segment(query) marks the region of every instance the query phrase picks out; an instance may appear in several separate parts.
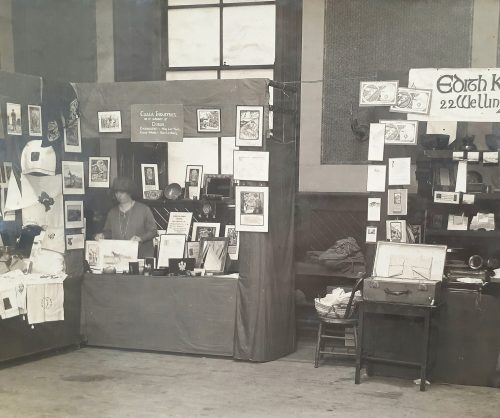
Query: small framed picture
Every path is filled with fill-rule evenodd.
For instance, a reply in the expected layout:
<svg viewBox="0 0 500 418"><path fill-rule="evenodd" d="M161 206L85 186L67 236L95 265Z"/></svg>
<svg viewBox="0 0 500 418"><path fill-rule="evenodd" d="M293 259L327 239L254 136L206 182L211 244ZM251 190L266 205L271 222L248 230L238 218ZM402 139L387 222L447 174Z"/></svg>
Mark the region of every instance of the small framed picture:
<svg viewBox="0 0 500 418"><path fill-rule="evenodd" d="M193 258L198 261L199 251L199 242L195 241L188 241L187 243L186 241L185 253L185 257L189 258Z"/></svg>
<svg viewBox="0 0 500 418"><path fill-rule="evenodd" d="M121 115L121 111L102 111L98 113L98 124L100 133L122 133Z"/></svg>
<svg viewBox="0 0 500 418"><path fill-rule="evenodd" d="M81 144L81 134L80 119L78 118L70 124L64 128L64 148L65 152L70 153L81 153L82 149Z"/></svg>
<svg viewBox="0 0 500 418"><path fill-rule="evenodd" d="M200 194L203 177L203 165L187 165L186 170L185 185L187 190L186 197L190 199L200 199Z"/></svg>
<svg viewBox="0 0 500 418"><path fill-rule="evenodd" d="M22 135L22 125L21 106L20 104L10 103L6 103L7 128L7 135Z"/></svg>
<svg viewBox="0 0 500 418"><path fill-rule="evenodd" d="M228 238L228 254L232 260L238 260L239 248L239 233L236 229L235 225L225 225L225 232L224 236Z"/></svg>
<svg viewBox="0 0 500 418"><path fill-rule="evenodd" d="M407 209L408 189L388 189L388 193L387 212L388 215L397 215L402 216L407 215Z"/></svg>
<svg viewBox="0 0 500 418"><path fill-rule="evenodd" d="M220 229L220 223L198 222L194 222L193 224L192 237L192 241L198 241L202 238L212 238L219 237Z"/></svg>
<svg viewBox="0 0 500 418"><path fill-rule="evenodd" d="M406 243L407 241L406 224L406 220L386 220L386 239L392 242L399 242Z"/></svg>
<svg viewBox="0 0 500 418"><path fill-rule="evenodd" d="M199 252L199 256L197 261L197 265L204 269L206 273L218 274L222 274L224 273L227 257L228 241L227 237L222 238L202 237L199 244L200 247Z"/></svg>
<svg viewBox="0 0 500 418"><path fill-rule="evenodd" d="M67 229L74 228L84 228L84 218L83 201L65 201L65 225Z"/></svg>
<svg viewBox="0 0 500 418"><path fill-rule="evenodd" d="M235 223L237 231L261 232L268 232L268 219L269 197L269 187L240 186L236 188L236 198L235 207L236 223Z"/></svg>
<svg viewBox="0 0 500 418"><path fill-rule="evenodd" d="M264 109L263 106L237 106L236 113L237 112L235 146L247 146L258 147L262 146L263 136L263 113Z"/></svg>
<svg viewBox="0 0 500 418"><path fill-rule="evenodd" d="M359 106L380 106L395 105L396 103L399 81L395 80L396 81L361 81L360 83Z"/></svg>
<svg viewBox="0 0 500 418"><path fill-rule="evenodd" d="M85 194L84 177L84 166L83 162L71 161L62 161L63 192L63 194Z"/></svg>
<svg viewBox="0 0 500 418"><path fill-rule="evenodd" d="M100 247L98 241L87 240L85 243L85 259L89 264L90 267L97 268L101 266Z"/></svg>
<svg viewBox="0 0 500 418"><path fill-rule="evenodd" d="M422 225L410 225L409 223L408 228L409 228L408 233L408 242L413 243L421 244L422 242Z"/></svg>
<svg viewBox="0 0 500 418"><path fill-rule="evenodd" d="M197 114L198 132L202 133L205 132L211 133L216 132L221 132L221 109L197 109Z"/></svg>
<svg viewBox="0 0 500 418"><path fill-rule="evenodd" d="M89 157L89 187L98 188L109 188L110 182L110 157Z"/></svg>
<svg viewBox="0 0 500 418"><path fill-rule="evenodd" d="M10 177L12 170L12 162L2 162L4 163L0 163L0 186L4 188L6 188L9 182Z"/></svg>
<svg viewBox="0 0 500 418"><path fill-rule="evenodd" d="M159 190L158 169L157 164L141 164L142 183L143 193L143 198L145 194L144 192L152 190Z"/></svg>
<svg viewBox="0 0 500 418"><path fill-rule="evenodd" d="M66 250L84 249L85 243L84 238L84 234L69 234L71 235L66 235Z"/></svg>
<svg viewBox="0 0 500 418"><path fill-rule="evenodd" d="M385 129L384 140L385 144L390 145L417 145L418 121L406 120L380 120L379 122L385 125Z"/></svg>
<svg viewBox="0 0 500 418"><path fill-rule="evenodd" d="M160 236L158 255L158 268L163 267L169 267L169 259L174 258L183 258L185 248L186 236L182 234L165 234Z"/></svg>
<svg viewBox="0 0 500 418"><path fill-rule="evenodd" d="M42 123L41 106L33 105L28 105L28 111L29 133L30 136L34 136L41 137L42 135Z"/></svg>

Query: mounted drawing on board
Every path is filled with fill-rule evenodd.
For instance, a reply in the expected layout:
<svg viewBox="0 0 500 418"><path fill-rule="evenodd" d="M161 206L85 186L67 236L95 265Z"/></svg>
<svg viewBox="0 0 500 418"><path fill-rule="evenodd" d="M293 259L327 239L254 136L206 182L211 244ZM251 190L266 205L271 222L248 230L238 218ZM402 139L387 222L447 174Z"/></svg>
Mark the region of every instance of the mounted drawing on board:
<svg viewBox="0 0 500 418"><path fill-rule="evenodd" d="M258 147L262 146L263 130L263 106L237 106L236 136L235 141L235 146L245 146Z"/></svg>

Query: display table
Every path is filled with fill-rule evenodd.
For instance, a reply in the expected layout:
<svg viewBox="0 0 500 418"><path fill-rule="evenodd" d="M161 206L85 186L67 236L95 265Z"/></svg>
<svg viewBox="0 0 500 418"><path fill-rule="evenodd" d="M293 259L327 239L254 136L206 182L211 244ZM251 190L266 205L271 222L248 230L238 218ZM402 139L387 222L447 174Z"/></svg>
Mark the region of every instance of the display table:
<svg viewBox="0 0 500 418"><path fill-rule="evenodd" d="M236 306L237 278L220 276L193 277L189 276L152 276L109 274L85 274L82 286L82 333L87 344L93 346L213 355L233 356L233 352Z"/></svg>
<svg viewBox="0 0 500 418"><path fill-rule="evenodd" d="M18 359L27 356L47 352L66 347L79 345L81 341L80 332L81 276L77 277L68 277L64 282L64 290L65 296L64 303L65 321L60 321L48 322L37 324L32 328L22 316L18 316L0 321L0 362Z"/></svg>
<svg viewBox="0 0 500 418"><path fill-rule="evenodd" d="M359 333L356 360L355 383L360 384L360 372L364 361L368 361L407 366L418 368L420 372L420 390L425 391L426 387L426 383L428 360L428 352L430 337L430 324L432 312L439 308L431 305L417 305L383 302L370 301L364 300L359 304ZM419 361L404 360L396 358L392 355L383 357L379 355L372 355L365 353L363 342L365 319L366 315L380 315L384 316L388 315L412 319L417 318L423 321L423 334L418 344L421 350Z"/></svg>

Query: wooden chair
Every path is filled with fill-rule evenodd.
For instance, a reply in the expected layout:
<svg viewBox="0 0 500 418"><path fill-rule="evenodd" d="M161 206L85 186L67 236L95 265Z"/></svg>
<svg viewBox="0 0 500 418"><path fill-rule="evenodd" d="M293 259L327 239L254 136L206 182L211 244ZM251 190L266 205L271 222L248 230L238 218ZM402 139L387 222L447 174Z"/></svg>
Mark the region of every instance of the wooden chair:
<svg viewBox="0 0 500 418"><path fill-rule="evenodd" d="M343 318L332 318L320 317L315 357L314 367L318 368L320 357L324 354L343 357L355 357L358 337L357 332L358 319L352 316L353 310L353 303L355 292L362 288L364 277L360 277L356 282L348 302L345 313ZM346 336L346 329L353 328L353 341L354 345L350 345L352 340ZM331 350L326 350L327 341L331 343ZM335 351L337 345L343 350ZM343 341L343 344L336 344L335 341Z"/></svg>

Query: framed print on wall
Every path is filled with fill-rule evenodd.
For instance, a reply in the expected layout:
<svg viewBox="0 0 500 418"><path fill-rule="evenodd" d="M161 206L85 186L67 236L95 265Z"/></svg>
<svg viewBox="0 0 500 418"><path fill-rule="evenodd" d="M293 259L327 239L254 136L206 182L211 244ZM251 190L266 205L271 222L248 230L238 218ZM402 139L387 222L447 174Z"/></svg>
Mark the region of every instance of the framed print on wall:
<svg viewBox="0 0 500 418"><path fill-rule="evenodd" d="M75 153L81 153L82 149L81 144L81 134L80 119L77 119L64 128L64 151L68 153L72 152Z"/></svg>
<svg viewBox="0 0 500 418"><path fill-rule="evenodd" d="M404 243L407 242L406 225L406 220L386 220L386 239L392 242L400 242Z"/></svg>
<svg viewBox="0 0 500 418"><path fill-rule="evenodd" d="M187 189L187 193L186 194L189 199L200 199L201 184L203 177L203 165L187 165L186 168L185 185Z"/></svg>
<svg viewBox="0 0 500 418"><path fill-rule="evenodd" d="M102 111L98 113L98 127L99 127L98 131L101 133L122 133L121 116L121 111Z"/></svg>
<svg viewBox="0 0 500 418"><path fill-rule="evenodd" d="M42 123L41 106L33 105L28 105L28 111L29 133L30 136L34 136L41 137L42 135Z"/></svg>
<svg viewBox="0 0 500 418"><path fill-rule="evenodd" d="M197 109L197 120L198 132L203 133L205 132L210 133L217 132L221 132L221 109Z"/></svg>
<svg viewBox="0 0 500 418"><path fill-rule="evenodd" d="M263 106L237 106L236 112L237 114L236 127L235 146L241 146L258 147L262 146L263 132L263 113L264 109Z"/></svg>
<svg viewBox="0 0 500 418"><path fill-rule="evenodd" d="M63 194L84 194L84 167L83 162L71 161L62 161L63 192Z"/></svg>
<svg viewBox="0 0 500 418"><path fill-rule="evenodd" d="M20 104L12 103L6 103L7 132L8 135L22 135L22 125L21 106Z"/></svg>
<svg viewBox="0 0 500 418"><path fill-rule="evenodd" d="M238 186L240 187L236 187L236 204L235 213L236 223L235 223L237 231L261 232L268 232L269 191L269 187Z"/></svg>
<svg viewBox="0 0 500 418"><path fill-rule="evenodd" d="M109 188L110 182L110 157L89 157L89 187L98 188Z"/></svg>
<svg viewBox="0 0 500 418"><path fill-rule="evenodd" d="M65 201L65 225L67 229L74 228L84 228L84 218L83 201Z"/></svg>
<svg viewBox="0 0 500 418"><path fill-rule="evenodd" d="M143 197L146 199L145 192L152 190L159 190L158 169L158 164L141 164L142 184L143 193Z"/></svg>
<svg viewBox="0 0 500 418"><path fill-rule="evenodd" d="M220 223L198 222L194 222L193 224L192 237L192 241L199 241L202 237L209 238L219 237L220 227Z"/></svg>

